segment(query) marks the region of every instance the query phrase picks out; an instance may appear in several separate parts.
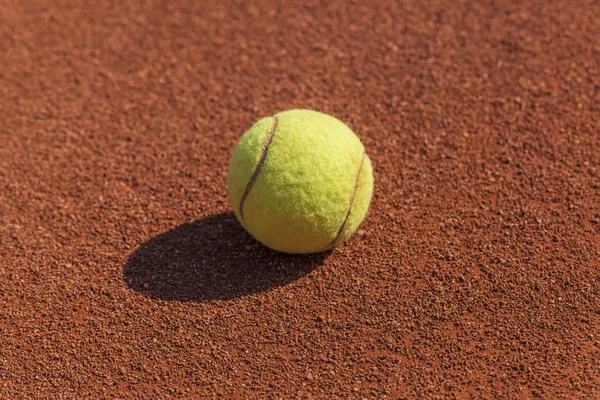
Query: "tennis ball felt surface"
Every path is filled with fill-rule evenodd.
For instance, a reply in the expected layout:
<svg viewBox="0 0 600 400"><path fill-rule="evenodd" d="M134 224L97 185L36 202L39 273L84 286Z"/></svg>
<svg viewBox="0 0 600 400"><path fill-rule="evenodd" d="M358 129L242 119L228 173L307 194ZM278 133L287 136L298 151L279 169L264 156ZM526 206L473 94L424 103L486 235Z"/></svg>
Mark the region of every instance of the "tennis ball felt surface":
<svg viewBox="0 0 600 400"><path fill-rule="evenodd" d="M259 120L244 134L234 152L228 171L228 192L232 207L239 221L252 236L270 248L289 253L312 253L327 250L339 244L354 232L367 214L373 190L373 176L371 163L360 140L348 126L332 116L311 110L290 110Z"/></svg>

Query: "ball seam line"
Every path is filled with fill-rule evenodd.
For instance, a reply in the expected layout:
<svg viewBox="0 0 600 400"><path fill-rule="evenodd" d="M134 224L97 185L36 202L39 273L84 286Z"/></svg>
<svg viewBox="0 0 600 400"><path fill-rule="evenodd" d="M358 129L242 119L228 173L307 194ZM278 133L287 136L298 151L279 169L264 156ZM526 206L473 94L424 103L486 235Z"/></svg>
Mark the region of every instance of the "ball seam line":
<svg viewBox="0 0 600 400"><path fill-rule="evenodd" d="M245 224L245 219L243 209L244 204L253 187L256 182L264 164L266 160L268 152L277 128L278 122L277 116L273 116L273 122L270 130L264 140L262 146L261 152L261 156L253 173L246 187L243 195L240 201L239 209L239 213L242 220Z"/></svg>
<svg viewBox="0 0 600 400"><path fill-rule="evenodd" d="M327 247L328 248L335 244L341 235L349 218L352 208L353 202L354 202L364 163L364 161L366 156L366 152L364 152L361 161L358 172L356 177L354 189L351 195L348 209L344 219L338 230L338 231L335 237L329 244Z"/></svg>

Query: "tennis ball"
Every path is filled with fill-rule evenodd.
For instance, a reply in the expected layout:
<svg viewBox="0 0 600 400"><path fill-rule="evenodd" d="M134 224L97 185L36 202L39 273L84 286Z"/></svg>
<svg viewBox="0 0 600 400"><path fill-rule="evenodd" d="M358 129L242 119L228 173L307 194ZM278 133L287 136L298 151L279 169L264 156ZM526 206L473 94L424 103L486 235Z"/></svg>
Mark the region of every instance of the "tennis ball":
<svg viewBox="0 0 600 400"><path fill-rule="evenodd" d="M371 163L360 140L348 126L332 116L311 110L288 110L259 120L242 137L233 154L228 171L228 194L237 219L252 236L270 248L289 253L313 253L333 248L351 235L366 216L373 191L373 176Z"/></svg>

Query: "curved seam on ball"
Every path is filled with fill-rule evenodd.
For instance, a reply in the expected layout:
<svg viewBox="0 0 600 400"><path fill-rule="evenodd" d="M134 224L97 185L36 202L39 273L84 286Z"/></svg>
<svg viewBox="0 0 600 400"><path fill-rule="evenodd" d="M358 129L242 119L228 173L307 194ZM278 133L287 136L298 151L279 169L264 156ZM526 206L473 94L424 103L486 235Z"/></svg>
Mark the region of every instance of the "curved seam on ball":
<svg viewBox="0 0 600 400"><path fill-rule="evenodd" d="M247 185L243 195L240 202L239 209L239 213L241 218L244 223L245 221L243 209L244 204L254 185L259 175L266 160L267 155L278 125L278 118L275 116L273 116L273 122L271 128L269 132L265 138L262 145L261 156L252 176Z"/></svg>
<svg viewBox="0 0 600 400"><path fill-rule="evenodd" d="M359 182L366 155L366 151L363 155L359 168L356 178L355 183L354 189L351 195L349 206L347 212L343 221L339 228L337 233L335 237L329 244L327 248L331 247L339 238L341 235L349 218L358 187Z"/></svg>

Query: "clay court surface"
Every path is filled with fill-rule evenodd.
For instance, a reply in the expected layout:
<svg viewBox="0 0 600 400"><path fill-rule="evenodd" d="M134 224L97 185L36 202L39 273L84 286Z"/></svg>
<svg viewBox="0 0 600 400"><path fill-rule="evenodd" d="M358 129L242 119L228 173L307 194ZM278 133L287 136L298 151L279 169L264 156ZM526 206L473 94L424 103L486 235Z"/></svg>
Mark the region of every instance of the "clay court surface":
<svg viewBox="0 0 600 400"><path fill-rule="evenodd" d="M0 0L0 398L355 398L501 398L590 399L600 397L600 4L596 1L348 1L273 2ZM328 254L294 256L268 250L249 236L233 216L226 193L227 166L237 139L258 119L288 108L308 108L330 113L348 124L361 138L374 166L375 190L369 216L356 235Z"/></svg>

